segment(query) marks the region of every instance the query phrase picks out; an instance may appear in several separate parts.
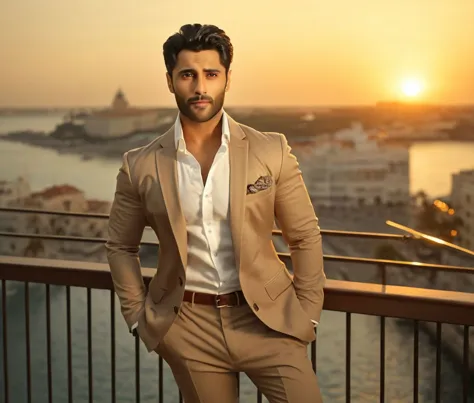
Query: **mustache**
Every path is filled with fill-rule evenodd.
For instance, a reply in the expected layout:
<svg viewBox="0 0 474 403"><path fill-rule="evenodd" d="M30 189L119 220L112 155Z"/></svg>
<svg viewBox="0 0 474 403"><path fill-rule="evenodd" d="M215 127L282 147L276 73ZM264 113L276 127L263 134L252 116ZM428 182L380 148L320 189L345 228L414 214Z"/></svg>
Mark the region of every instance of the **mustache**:
<svg viewBox="0 0 474 403"><path fill-rule="evenodd" d="M194 97L188 99L188 103L191 103L200 101L204 101L213 102L213 99L210 97L206 95L198 95Z"/></svg>

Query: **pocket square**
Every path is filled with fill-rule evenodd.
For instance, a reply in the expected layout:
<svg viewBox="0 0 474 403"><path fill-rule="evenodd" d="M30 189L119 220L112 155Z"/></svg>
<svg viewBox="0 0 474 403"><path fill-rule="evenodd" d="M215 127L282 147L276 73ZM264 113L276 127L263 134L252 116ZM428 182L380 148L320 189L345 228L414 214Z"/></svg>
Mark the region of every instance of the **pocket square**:
<svg viewBox="0 0 474 403"><path fill-rule="evenodd" d="M260 176L255 182L255 183L247 185L247 194L253 194L263 190L267 189L272 186L273 182L273 180L271 176Z"/></svg>

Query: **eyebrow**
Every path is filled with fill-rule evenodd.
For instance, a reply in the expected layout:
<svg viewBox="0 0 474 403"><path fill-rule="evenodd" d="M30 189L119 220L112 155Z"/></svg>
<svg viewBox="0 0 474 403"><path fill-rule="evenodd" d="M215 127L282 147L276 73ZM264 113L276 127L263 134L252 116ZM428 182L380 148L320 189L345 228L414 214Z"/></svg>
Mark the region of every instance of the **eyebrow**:
<svg viewBox="0 0 474 403"><path fill-rule="evenodd" d="M186 68L179 71L180 74L190 73L194 73L198 72L194 69L190 68ZM213 68L207 68L209 69L204 69L202 70L206 73L220 73L221 71L221 70Z"/></svg>

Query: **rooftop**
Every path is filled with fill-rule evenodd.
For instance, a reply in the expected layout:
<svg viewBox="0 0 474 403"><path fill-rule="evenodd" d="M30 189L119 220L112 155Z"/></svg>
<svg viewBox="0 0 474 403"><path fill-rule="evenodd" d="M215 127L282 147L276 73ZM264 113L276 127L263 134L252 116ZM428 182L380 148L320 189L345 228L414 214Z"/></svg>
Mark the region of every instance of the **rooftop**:
<svg viewBox="0 0 474 403"><path fill-rule="evenodd" d="M67 184L61 185L56 185L49 187L44 190L37 192L32 193L30 196L33 198L37 198L50 199L62 195L74 194L83 193L82 191L75 187Z"/></svg>

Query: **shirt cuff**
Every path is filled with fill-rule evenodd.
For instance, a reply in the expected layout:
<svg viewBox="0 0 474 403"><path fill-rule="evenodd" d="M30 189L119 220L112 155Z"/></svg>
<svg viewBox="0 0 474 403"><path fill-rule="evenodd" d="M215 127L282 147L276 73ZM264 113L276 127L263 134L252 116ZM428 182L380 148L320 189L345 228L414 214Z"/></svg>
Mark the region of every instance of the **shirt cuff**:
<svg viewBox="0 0 474 403"><path fill-rule="evenodd" d="M315 328L319 325L319 322L315 321L316 320L311 320L311 321L313 324Z"/></svg>

